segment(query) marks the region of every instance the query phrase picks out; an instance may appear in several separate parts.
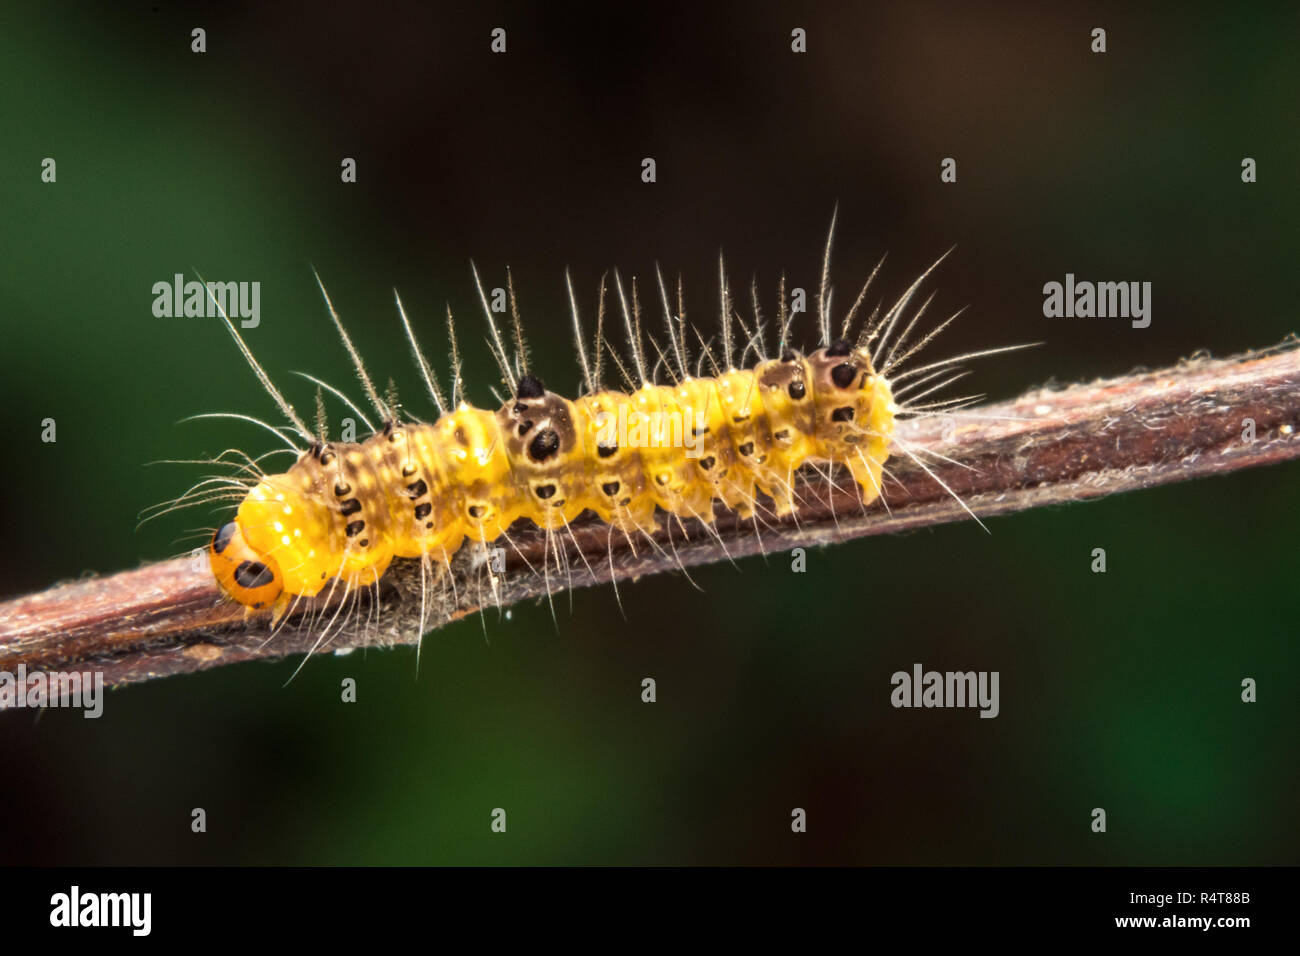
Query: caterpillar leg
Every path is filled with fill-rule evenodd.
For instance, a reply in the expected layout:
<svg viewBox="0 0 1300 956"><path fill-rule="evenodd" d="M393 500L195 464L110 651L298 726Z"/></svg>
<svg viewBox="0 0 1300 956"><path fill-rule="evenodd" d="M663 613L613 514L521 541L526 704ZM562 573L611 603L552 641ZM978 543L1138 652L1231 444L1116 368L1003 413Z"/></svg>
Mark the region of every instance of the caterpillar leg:
<svg viewBox="0 0 1300 956"><path fill-rule="evenodd" d="M848 465L853 478L860 488L861 501L864 506L868 505L881 496L882 483L883 462L868 458L860 453L849 459Z"/></svg>
<svg viewBox="0 0 1300 956"><path fill-rule="evenodd" d="M296 596L290 594L286 591L281 593L275 600L271 609L272 616L271 621L272 628L278 625L281 620L288 612L293 603Z"/></svg>

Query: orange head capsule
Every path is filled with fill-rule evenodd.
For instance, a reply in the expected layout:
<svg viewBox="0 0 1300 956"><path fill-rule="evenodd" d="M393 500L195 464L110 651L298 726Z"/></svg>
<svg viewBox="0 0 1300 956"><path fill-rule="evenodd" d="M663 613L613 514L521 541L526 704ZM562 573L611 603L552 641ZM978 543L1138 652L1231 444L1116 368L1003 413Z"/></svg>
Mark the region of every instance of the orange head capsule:
<svg viewBox="0 0 1300 956"><path fill-rule="evenodd" d="M280 595L283 589L282 575L274 560L253 550L245 540L237 523L231 521L214 534L209 551L211 569L223 590L240 603L258 610L270 607Z"/></svg>

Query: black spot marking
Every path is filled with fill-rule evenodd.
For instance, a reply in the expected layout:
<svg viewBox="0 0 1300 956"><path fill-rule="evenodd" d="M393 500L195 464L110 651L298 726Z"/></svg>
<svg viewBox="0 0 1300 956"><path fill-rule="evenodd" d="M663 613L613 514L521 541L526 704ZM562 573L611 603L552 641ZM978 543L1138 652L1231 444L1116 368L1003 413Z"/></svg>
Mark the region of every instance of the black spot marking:
<svg viewBox="0 0 1300 956"><path fill-rule="evenodd" d="M528 446L528 454L534 461L541 462L553 456L560 450L560 436L554 428L544 428L538 432Z"/></svg>
<svg viewBox="0 0 1300 956"><path fill-rule="evenodd" d="M406 486L411 498L416 499L420 498L427 494L428 490L425 480L421 479Z"/></svg>
<svg viewBox="0 0 1300 956"><path fill-rule="evenodd" d="M365 522L362 520L357 520L348 524L345 529L347 537L352 537L361 532L365 526Z"/></svg>
<svg viewBox="0 0 1300 956"><path fill-rule="evenodd" d="M534 423L530 420L526 420L517 425L517 434L521 437L533 428Z"/></svg>
<svg viewBox="0 0 1300 956"><path fill-rule="evenodd" d="M839 357L851 355L852 348L848 341L844 339L838 339L827 348L826 353L828 356Z"/></svg>
<svg viewBox="0 0 1300 956"><path fill-rule="evenodd" d="M601 444L597 444L597 453L600 458L607 458L618 452L618 446L609 446Z"/></svg>
<svg viewBox="0 0 1300 956"><path fill-rule="evenodd" d="M407 465L402 468L401 473L403 477L412 477L418 472L418 468L413 465Z"/></svg>
<svg viewBox="0 0 1300 956"><path fill-rule="evenodd" d="M716 458L713 456L707 456L699 461L699 465L702 469L707 470L713 468L716 463Z"/></svg>
<svg viewBox="0 0 1300 956"><path fill-rule="evenodd" d="M790 383L787 390L790 397L795 400L799 400L804 398L806 394L806 386L802 380L797 380Z"/></svg>
<svg viewBox="0 0 1300 956"><path fill-rule="evenodd" d="M737 415L733 416L733 422L737 424L743 423L749 420L750 416L749 414L744 414L742 415Z"/></svg>
<svg viewBox="0 0 1300 956"><path fill-rule="evenodd" d="M773 434L775 439L782 441L787 441L790 437L790 429L782 429Z"/></svg>
<svg viewBox="0 0 1300 956"><path fill-rule="evenodd" d="M542 382L537 378L531 375L525 375L519 379L516 394L516 399L535 399L544 397L545 388Z"/></svg>
<svg viewBox="0 0 1300 956"><path fill-rule="evenodd" d="M660 473L655 476L655 483L661 486L668 485L671 476L667 473Z"/></svg>
<svg viewBox="0 0 1300 956"><path fill-rule="evenodd" d="M618 502L619 505L625 507L630 505L632 501L631 497L626 497Z"/></svg>
<svg viewBox="0 0 1300 956"><path fill-rule="evenodd" d="M234 578L237 584L248 589L260 588L270 584L274 579L274 575L266 564L261 562L245 561L238 565L234 574Z"/></svg>
<svg viewBox="0 0 1300 956"><path fill-rule="evenodd" d="M359 545L364 548L369 546L369 540L364 538L359 541Z"/></svg>
<svg viewBox="0 0 1300 956"><path fill-rule="evenodd" d="M235 522L230 522L225 525L215 532L212 542L212 549L215 553L220 554L226 549L237 528Z"/></svg>
<svg viewBox="0 0 1300 956"><path fill-rule="evenodd" d="M835 366L830 373L833 382L839 389L848 389L852 384L857 375L857 371L852 364L845 363Z"/></svg>
<svg viewBox="0 0 1300 956"><path fill-rule="evenodd" d="M749 456L754 453L755 447L753 442L747 442L738 447L738 452L743 456Z"/></svg>
<svg viewBox="0 0 1300 956"><path fill-rule="evenodd" d="M555 484L535 486L534 491L538 498L544 499L549 499L555 495L557 488Z"/></svg>
<svg viewBox="0 0 1300 956"><path fill-rule="evenodd" d="M620 482L616 481L602 483L602 490L607 496L612 497L618 494L621 486Z"/></svg>
<svg viewBox="0 0 1300 956"><path fill-rule="evenodd" d="M333 463L336 457L336 455L331 451L325 451L320 455L319 460L322 465L327 466Z"/></svg>
<svg viewBox="0 0 1300 956"><path fill-rule="evenodd" d="M836 422L846 422L854 420L854 409L850 406L844 406L834 410L831 415L831 421Z"/></svg>
<svg viewBox="0 0 1300 956"><path fill-rule="evenodd" d="M425 527L427 528L425 529L430 529L434 526L432 521L426 523Z"/></svg>
<svg viewBox="0 0 1300 956"><path fill-rule="evenodd" d="M471 505L468 509L468 513L471 518L478 519L483 518L487 511L486 507L479 505Z"/></svg>
<svg viewBox="0 0 1300 956"><path fill-rule="evenodd" d="M334 487L334 494L338 497L344 497L352 492L352 488L349 484L343 483L345 484L336 484Z"/></svg>
<svg viewBox="0 0 1300 956"><path fill-rule="evenodd" d="M414 515L417 520L421 520L427 517L430 513L432 509L432 504L429 502L425 502L416 506L414 510Z"/></svg>
<svg viewBox="0 0 1300 956"><path fill-rule="evenodd" d="M790 350L786 350L781 354L780 359L782 362L793 363L797 361L798 357L796 353Z"/></svg>
<svg viewBox="0 0 1300 956"><path fill-rule="evenodd" d="M347 516L360 511L362 506L358 499L354 498L343 502L340 510L342 515Z"/></svg>

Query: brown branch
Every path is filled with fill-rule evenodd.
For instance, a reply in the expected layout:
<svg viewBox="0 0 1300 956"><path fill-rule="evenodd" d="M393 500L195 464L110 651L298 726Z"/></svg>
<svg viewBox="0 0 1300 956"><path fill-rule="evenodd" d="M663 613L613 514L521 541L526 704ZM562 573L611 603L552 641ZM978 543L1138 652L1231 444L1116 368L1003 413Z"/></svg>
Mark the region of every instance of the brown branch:
<svg viewBox="0 0 1300 956"><path fill-rule="evenodd" d="M596 520L580 520L550 543L536 528L512 531L503 574L491 575L483 548L462 547L448 574L426 591L426 631L491 605L501 606L573 587L593 585L737 557L969 519L937 477L981 516L999 515L1300 458L1300 350L1293 341L1277 348L1224 360L1191 360L1171 369L1026 394L1013 401L903 425L898 434L923 458L933 477L903 454L889 460L888 510L877 503L863 512L848 482L837 488L816 474L800 480L805 502L792 519L780 523L769 513L748 524L719 508L716 537L694 522L665 521L654 542L630 542ZM272 638L266 618L244 619L243 609L220 596L209 573L182 558L106 577L70 583L0 605L0 671L101 671L108 685L311 651L330 615L295 615ZM416 643L420 636L420 563L404 560L384 576L376 615L342 613L326 644L327 649ZM1247 419L1254 421L1254 441L1246 441ZM550 554L549 577L540 573Z"/></svg>

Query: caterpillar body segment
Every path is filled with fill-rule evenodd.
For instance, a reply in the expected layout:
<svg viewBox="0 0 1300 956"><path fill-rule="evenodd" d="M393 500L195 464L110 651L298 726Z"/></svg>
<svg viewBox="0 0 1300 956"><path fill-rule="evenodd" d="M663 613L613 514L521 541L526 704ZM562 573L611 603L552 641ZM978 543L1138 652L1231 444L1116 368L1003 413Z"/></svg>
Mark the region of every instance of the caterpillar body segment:
<svg viewBox="0 0 1300 956"><path fill-rule="evenodd" d="M795 474L805 462L847 465L866 504L877 498L897 412L888 381L874 369L870 352L839 340L806 356L790 351L747 369L730 369L715 377L688 378L673 385L647 383L630 394L602 389L570 401L525 373L514 384L514 397L495 412L460 404L431 424L389 423L361 443L315 442L287 472L262 477L240 505L234 521L215 532L210 548L211 569L225 593L254 611L273 608L281 614L293 597L316 595L337 579L349 590L378 581L394 558L430 557L445 564L465 541L493 542L522 517L545 529L561 529L587 510L624 533L655 531L658 511L711 523L716 501L748 520L760 493L770 497L779 516L796 508Z"/></svg>

